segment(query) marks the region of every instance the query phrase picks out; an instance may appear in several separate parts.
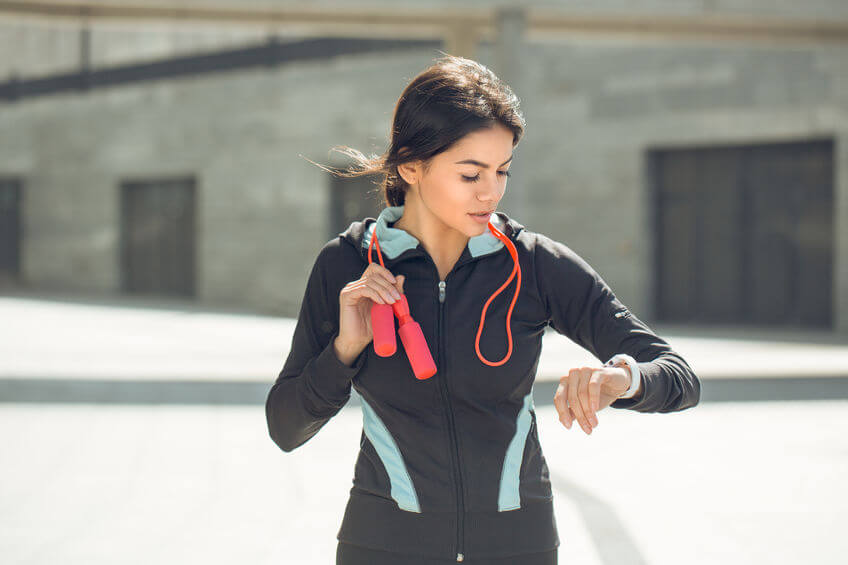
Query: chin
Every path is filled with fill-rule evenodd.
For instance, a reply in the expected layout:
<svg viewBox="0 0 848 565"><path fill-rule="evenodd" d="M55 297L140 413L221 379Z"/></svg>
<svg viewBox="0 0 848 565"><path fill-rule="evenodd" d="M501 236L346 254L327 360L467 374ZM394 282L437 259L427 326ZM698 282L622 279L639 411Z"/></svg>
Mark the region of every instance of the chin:
<svg viewBox="0 0 848 565"><path fill-rule="evenodd" d="M488 224L484 225L480 225L471 235L473 236L477 236L482 234L488 231Z"/></svg>

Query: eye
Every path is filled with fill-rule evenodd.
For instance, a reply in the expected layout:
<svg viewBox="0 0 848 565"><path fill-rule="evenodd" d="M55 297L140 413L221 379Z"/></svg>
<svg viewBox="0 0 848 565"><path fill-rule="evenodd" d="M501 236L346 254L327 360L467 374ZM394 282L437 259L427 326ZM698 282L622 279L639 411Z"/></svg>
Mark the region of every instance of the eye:
<svg viewBox="0 0 848 565"><path fill-rule="evenodd" d="M476 182L481 178L479 173L475 176L471 177L462 175L463 180L467 182ZM508 171L498 171L498 174L504 177L510 177L511 173Z"/></svg>

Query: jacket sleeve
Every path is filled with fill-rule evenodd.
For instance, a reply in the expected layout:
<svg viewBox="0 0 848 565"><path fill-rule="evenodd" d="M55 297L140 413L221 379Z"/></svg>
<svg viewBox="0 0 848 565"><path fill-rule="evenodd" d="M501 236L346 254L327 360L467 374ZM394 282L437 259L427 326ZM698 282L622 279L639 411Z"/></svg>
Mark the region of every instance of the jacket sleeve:
<svg viewBox="0 0 848 565"><path fill-rule="evenodd" d="M535 273L541 297L545 305L549 325L559 333L566 336L604 362L617 354L629 355L636 360L641 379L641 392L631 398L620 398L611 403L612 407L630 409L641 412L673 412L696 406L700 397L700 381L686 361L621 302L602 278L587 262L569 247L542 234L537 234L534 259Z"/></svg>
<svg viewBox="0 0 848 565"><path fill-rule="evenodd" d="M312 438L349 400L352 380L362 367L365 358L364 350L350 367L341 362L334 351L333 343L338 334L339 310L338 295L343 285L330 284L329 270L338 265L337 256L340 250L337 242L327 244L320 252L311 271L301 305L288 356L266 399L266 417L270 437L284 452L290 452Z"/></svg>

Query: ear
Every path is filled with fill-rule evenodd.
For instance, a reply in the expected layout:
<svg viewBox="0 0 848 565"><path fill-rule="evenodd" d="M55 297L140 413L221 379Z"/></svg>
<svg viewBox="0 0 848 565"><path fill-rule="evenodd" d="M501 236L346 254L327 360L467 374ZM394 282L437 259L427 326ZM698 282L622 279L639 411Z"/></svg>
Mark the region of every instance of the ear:
<svg viewBox="0 0 848 565"><path fill-rule="evenodd" d="M421 169L421 165L420 161L412 161L404 163L398 165L398 172L401 177L407 184L412 185L416 184L420 175Z"/></svg>

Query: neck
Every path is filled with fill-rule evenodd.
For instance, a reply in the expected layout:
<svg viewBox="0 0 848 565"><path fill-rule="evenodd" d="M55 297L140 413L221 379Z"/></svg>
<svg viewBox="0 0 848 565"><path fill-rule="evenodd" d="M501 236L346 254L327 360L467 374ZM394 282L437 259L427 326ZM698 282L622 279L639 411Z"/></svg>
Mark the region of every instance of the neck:
<svg viewBox="0 0 848 565"><path fill-rule="evenodd" d="M451 228L421 206L421 204L407 194L403 214L394 224L393 228L402 229L417 239L441 269L449 270L460 256L468 243L469 236Z"/></svg>

